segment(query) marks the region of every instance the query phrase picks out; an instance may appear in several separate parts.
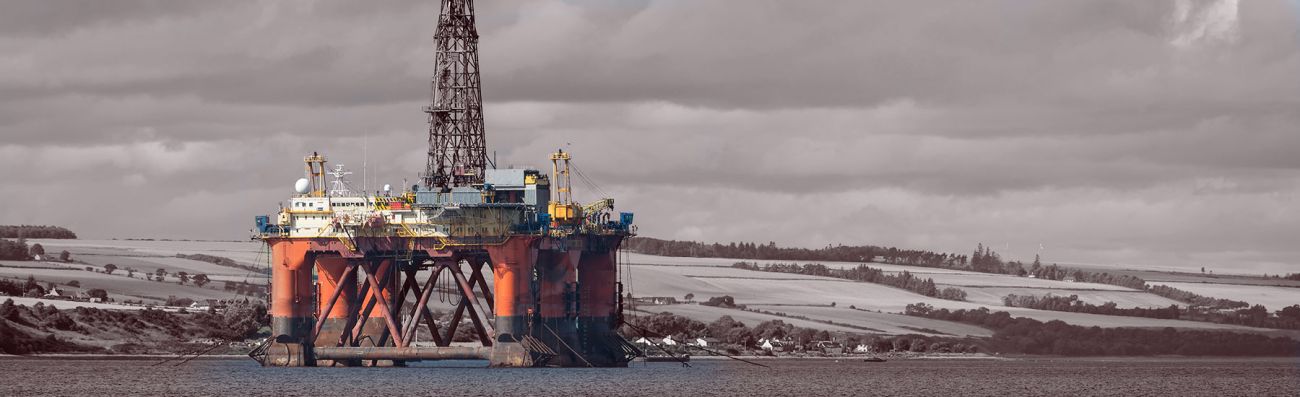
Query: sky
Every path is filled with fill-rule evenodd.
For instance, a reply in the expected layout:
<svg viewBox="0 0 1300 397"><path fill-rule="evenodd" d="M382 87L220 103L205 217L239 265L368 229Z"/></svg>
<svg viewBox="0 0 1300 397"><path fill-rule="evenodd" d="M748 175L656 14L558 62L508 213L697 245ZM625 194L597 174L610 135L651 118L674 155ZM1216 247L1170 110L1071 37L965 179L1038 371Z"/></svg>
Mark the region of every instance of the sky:
<svg viewBox="0 0 1300 397"><path fill-rule="evenodd" d="M968 253L980 242L1013 259L1192 268L1241 273L1300 271L1300 1L1017 1L537 0L477 1L487 144L501 166L545 167L548 153L563 147L596 186L575 185L577 199L616 198L618 210L635 212L641 236L704 241L753 241L814 248L834 244L867 244ZM370 186L413 184L425 163L427 125L421 107L429 103L437 4L423 1L352 1L0 0L0 224L62 224L88 238L246 239L255 215L273 213L303 173L302 156L316 150L354 170L353 182Z"/></svg>

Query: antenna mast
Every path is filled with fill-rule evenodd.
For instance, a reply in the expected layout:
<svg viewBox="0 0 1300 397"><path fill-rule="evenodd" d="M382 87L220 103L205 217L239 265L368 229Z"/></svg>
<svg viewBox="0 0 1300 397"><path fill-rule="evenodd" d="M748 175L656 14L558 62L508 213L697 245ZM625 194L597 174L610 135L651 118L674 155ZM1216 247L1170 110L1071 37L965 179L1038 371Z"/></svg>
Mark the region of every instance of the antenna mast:
<svg viewBox="0 0 1300 397"><path fill-rule="evenodd" d="M428 114L429 130L428 164L421 180L425 188L443 190L455 187L482 183L487 162L481 95L478 53L477 49L478 41L472 0L442 0L437 32L434 37L436 45L436 73L432 81L432 103L423 110Z"/></svg>

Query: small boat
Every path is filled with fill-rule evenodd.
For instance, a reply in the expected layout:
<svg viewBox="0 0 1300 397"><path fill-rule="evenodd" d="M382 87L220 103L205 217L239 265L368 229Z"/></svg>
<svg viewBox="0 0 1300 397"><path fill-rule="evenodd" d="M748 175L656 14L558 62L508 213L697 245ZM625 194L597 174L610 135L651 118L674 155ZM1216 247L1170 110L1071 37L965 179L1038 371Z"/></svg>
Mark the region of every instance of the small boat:
<svg viewBox="0 0 1300 397"><path fill-rule="evenodd" d="M886 362L886 360L878 357L869 357L862 360L865 362Z"/></svg>

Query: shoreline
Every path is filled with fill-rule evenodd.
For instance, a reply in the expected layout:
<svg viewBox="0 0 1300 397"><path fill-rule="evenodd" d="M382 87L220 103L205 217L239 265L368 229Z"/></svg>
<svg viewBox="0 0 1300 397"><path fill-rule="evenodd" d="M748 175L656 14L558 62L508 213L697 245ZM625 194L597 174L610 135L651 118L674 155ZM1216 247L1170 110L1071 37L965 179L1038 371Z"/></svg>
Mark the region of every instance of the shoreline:
<svg viewBox="0 0 1300 397"><path fill-rule="evenodd" d="M1023 361L1046 360L1095 361L1161 361L1190 362L1255 361L1300 362L1298 357L1284 356L1172 356L1166 355L1144 356L1064 356L1042 355L990 355L981 353L962 355L921 355L896 357L864 355L828 356L733 356L740 359L755 361L824 361L828 360L856 362L867 358L878 357L890 361L909 361L914 360L937 361L949 360L954 361ZM132 361L174 360L178 362L188 357L171 354L86 354L64 353L21 355L0 354L0 360ZM191 361L198 360L220 361L227 360L251 360L247 355L233 354L205 355L192 358ZM727 361L735 359L724 356L702 355L690 357L689 361ZM639 357L632 362L644 362L645 357Z"/></svg>
<svg viewBox="0 0 1300 397"><path fill-rule="evenodd" d="M181 360L190 357L174 354L100 354L52 353L48 354L14 355L0 353L0 360L111 360L134 361L161 360L170 359ZM202 355L190 360L228 360L241 359L252 360L246 355L223 354L225 355Z"/></svg>

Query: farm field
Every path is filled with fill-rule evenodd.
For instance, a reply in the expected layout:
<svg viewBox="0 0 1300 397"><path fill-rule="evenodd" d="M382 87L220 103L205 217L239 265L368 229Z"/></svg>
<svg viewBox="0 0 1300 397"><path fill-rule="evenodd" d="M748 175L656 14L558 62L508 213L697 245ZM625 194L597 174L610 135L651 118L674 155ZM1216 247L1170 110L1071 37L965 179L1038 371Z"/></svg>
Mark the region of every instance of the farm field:
<svg viewBox="0 0 1300 397"><path fill-rule="evenodd" d="M4 260L0 262L0 267L21 268L42 268L65 269L84 269L84 265L73 263L52 262L42 261L16 261Z"/></svg>
<svg viewBox="0 0 1300 397"><path fill-rule="evenodd" d="M1068 290L1095 290L1118 291L1137 291L1129 288L1107 284L1080 282L1073 282L1006 275L978 273L974 274L926 274L917 276L933 279L935 283L956 286L1001 287L1015 287L1046 288Z"/></svg>
<svg viewBox="0 0 1300 397"><path fill-rule="evenodd" d="M139 273L151 273L163 268L170 276L184 271L191 275L197 274L237 276L264 280L267 275L236 268L216 265L211 263L172 257L164 257L158 256L150 257L108 255L74 254L75 260L82 261L101 269L108 264L114 264L123 273L127 267L134 269Z"/></svg>
<svg viewBox="0 0 1300 397"><path fill-rule="evenodd" d="M823 277L807 276L801 279L768 279L755 276L766 272L720 267L719 272L730 272L732 278L712 277L706 278L690 277L698 268L689 266L633 265L627 267L632 292L637 296L668 296L682 299L688 293L694 294L697 301L703 301L715 296L729 295L735 298L738 304L761 306L776 305L828 306L833 302L839 307L853 306L859 309L896 313L903 312L906 305L921 302L949 310L988 308L995 311L1007 311L1018 317L1028 317L1043 321L1058 320L1081 326L1121 327L1163 327L1217 329L1233 329L1256 332L1265 331L1255 328L1198 322L1048 311L1000 306L1000 295L997 304L951 301L928 297L888 286ZM851 317L839 316L825 320L848 323ZM677 305L669 308L699 306L695 305ZM1101 291L1107 293L1120 293L1117 291ZM809 318L820 318L810 314Z"/></svg>
<svg viewBox="0 0 1300 397"><path fill-rule="evenodd" d="M1275 311L1287 306L1300 304L1300 288L1265 286L1200 283L1162 282L1156 284L1165 285L1197 294L1215 298L1221 298L1246 301L1252 305L1256 304L1263 305L1270 311Z"/></svg>
<svg viewBox="0 0 1300 397"><path fill-rule="evenodd" d="M889 313L881 313L852 309L845 307L807 306L786 306L752 305L748 308L775 313L783 313L860 327L866 327L880 330L881 333L894 335L905 334L942 335L985 337L992 336L992 331L981 327L953 322ZM922 330L938 331L938 333L923 331Z"/></svg>
<svg viewBox="0 0 1300 397"><path fill-rule="evenodd" d="M260 242L192 241L154 241L132 240L71 240L49 239L31 239L28 243L41 243L48 252L56 253L61 250L67 250L74 254L81 253L121 253L125 251L142 256L158 256L173 257L177 254L204 254L225 257L246 265L258 265L265 266L266 255L263 254L263 246Z"/></svg>
<svg viewBox="0 0 1300 397"><path fill-rule="evenodd" d="M707 323L712 322L725 315L743 323L747 326L752 327L769 320L779 320L795 326L825 330L831 332L862 333L871 332L855 328L832 325L819 322L803 320L741 310L690 304L678 304L676 305L665 305L643 306L639 307L637 312L630 313L630 315L645 315L663 312L668 312Z"/></svg>
<svg viewBox="0 0 1300 397"><path fill-rule="evenodd" d="M75 280L80 283L80 287L73 290L83 290L99 288L108 292L110 297L118 300L127 299L142 299L147 302L158 303L165 301L169 296L197 299L244 299L245 297L217 288L212 285L202 288L189 285L179 285L174 280L159 282L127 277L123 275L112 275L82 270L67 270L20 268L0 268L0 277L18 281L26 280L29 275L42 282L53 282L61 288L69 281Z"/></svg>
<svg viewBox="0 0 1300 397"><path fill-rule="evenodd" d="M219 256L232 255L232 259L239 263L252 266L256 262L247 262L234 257L254 258L258 243L147 241L107 240L33 240L47 247L48 251L68 250L72 255L73 260L83 262L103 271L105 265L114 264L123 275L129 267L137 272L136 277L143 278L143 273L152 273L161 268L171 276L183 271L189 274L207 274L211 280L247 282L261 284L266 282L269 275L238 268L218 265L212 263L175 257L177 253L191 254L200 253ZM87 265L46 262L81 270Z"/></svg>

